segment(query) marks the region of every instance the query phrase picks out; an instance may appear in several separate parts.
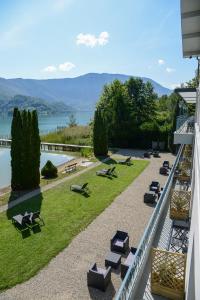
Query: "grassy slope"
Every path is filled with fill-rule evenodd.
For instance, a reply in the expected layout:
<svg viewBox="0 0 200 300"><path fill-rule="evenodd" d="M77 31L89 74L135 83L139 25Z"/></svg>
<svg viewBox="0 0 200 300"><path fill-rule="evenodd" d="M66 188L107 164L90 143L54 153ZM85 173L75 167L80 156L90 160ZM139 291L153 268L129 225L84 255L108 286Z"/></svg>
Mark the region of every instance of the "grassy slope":
<svg viewBox="0 0 200 300"><path fill-rule="evenodd" d="M114 198L126 188L144 169L148 165L148 161L134 161L134 165L129 166L117 165L118 178L110 179L100 177L95 175L95 171L106 166L101 165L65 183L52 190L47 191L40 196L31 199L9 210L7 218L5 213L0 213L0 230L1 234L0 253L0 288L1 290L12 286L24 281L31 277L39 270L43 267L64 248L68 245L73 238L81 231L114 200ZM45 222L45 226L41 227L41 232L35 233L31 232L30 236L23 239L20 233L15 228L8 219L13 215L24 212L28 209L33 211L41 207L42 216ZM88 181L91 191L91 195L87 198L79 194L70 191L69 186L73 183L83 183Z"/></svg>

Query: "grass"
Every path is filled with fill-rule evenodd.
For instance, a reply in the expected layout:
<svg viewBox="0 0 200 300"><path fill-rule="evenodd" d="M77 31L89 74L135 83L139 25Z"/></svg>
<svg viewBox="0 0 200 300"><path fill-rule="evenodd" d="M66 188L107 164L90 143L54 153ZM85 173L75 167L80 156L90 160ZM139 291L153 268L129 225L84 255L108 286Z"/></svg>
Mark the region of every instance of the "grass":
<svg viewBox="0 0 200 300"><path fill-rule="evenodd" d="M52 132L46 135L41 136L42 143L43 142L48 142L66 144L85 145L91 145L91 127L89 126L76 126L72 127L67 127L61 130Z"/></svg>
<svg viewBox="0 0 200 300"><path fill-rule="evenodd" d="M96 170L107 167L107 164L102 164L59 186L27 201L9 210L5 213L0 213L0 230L1 234L0 251L0 279L0 290L6 289L26 280L34 275L71 242L71 240L99 215L115 198L120 193L145 169L149 162L140 160L136 160L132 166L117 165L117 171L118 177L111 179L101 177L95 175ZM40 209L45 224L33 234L33 231L28 232L23 236L11 223L11 217L19 213L24 213L26 210L33 211ZM92 194L88 197L69 191L70 184L79 184L88 182Z"/></svg>

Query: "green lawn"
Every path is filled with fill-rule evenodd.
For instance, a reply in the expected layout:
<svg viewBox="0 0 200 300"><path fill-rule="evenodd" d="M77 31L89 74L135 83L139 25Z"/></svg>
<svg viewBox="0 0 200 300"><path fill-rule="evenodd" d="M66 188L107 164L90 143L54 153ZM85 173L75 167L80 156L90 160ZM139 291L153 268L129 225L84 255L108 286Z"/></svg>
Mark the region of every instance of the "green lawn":
<svg viewBox="0 0 200 300"><path fill-rule="evenodd" d="M31 277L44 266L56 255L69 244L71 240L100 214L114 199L119 194L142 172L148 164L148 161L136 160L132 166L116 165L118 178L108 179L94 175L96 170L106 166L105 164L97 167L57 187L27 201L11 209L6 213L0 213L0 230L1 234L0 245L0 290L8 288L26 280ZM30 235L22 236L11 223L11 216L16 214L25 212L27 210L36 210L41 209L41 213L46 225L41 227L41 231L37 230L37 232L30 231ZM85 197L69 190L70 184L78 184L88 182L91 193L90 197Z"/></svg>

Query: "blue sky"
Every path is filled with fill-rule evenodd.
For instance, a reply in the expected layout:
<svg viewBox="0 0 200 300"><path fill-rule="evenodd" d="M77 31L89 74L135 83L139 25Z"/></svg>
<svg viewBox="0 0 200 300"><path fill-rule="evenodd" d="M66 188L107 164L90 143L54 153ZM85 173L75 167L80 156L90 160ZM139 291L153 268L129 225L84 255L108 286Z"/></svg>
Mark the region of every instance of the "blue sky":
<svg viewBox="0 0 200 300"><path fill-rule="evenodd" d="M0 0L0 77L11 78L17 77L28 78L48 78L73 77L91 72L104 73L102 72L129 74L130 75L150 77L163 85L171 88L194 77L194 72L196 65L196 60L182 59L181 32L180 21L179 0L161 0L157 1L145 0L62 0Z"/></svg>

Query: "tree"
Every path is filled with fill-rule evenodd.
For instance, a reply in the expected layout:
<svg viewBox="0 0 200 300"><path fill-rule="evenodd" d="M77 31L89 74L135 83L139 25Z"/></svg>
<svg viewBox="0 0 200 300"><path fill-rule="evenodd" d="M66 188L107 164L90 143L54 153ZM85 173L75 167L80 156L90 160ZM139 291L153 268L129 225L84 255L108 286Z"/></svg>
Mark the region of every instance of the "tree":
<svg viewBox="0 0 200 300"><path fill-rule="evenodd" d="M127 88L129 97L132 104L134 121L137 126L140 126L143 122L147 122L154 119L155 115L155 99L157 99L157 95L154 92L152 84L150 82L144 83L142 79L136 78L131 77L128 81L126 81L125 85Z"/></svg>
<svg viewBox="0 0 200 300"><path fill-rule="evenodd" d="M35 109L32 113L32 126L31 145L31 158L34 163L32 169L33 169L33 173L32 186L34 188L39 186L40 180L40 157L41 153L40 148L40 144L41 144L39 132L38 119L37 112Z"/></svg>
<svg viewBox="0 0 200 300"><path fill-rule="evenodd" d="M12 138L11 147L11 187L13 191L21 189L22 185L22 157L21 144L22 146L22 124L21 115L18 109L19 108L14 108L12 123L11 128L11 140Z"/></svg>
<svg viewBox="0 0 200 300"><path fill-rule="evenodd" d="M72 114L74 113L70 114L68 118L69 118L68 126L70 127L74 127L78 125L77 124L76 119L74 114Z"/></svg>
<svg viewBox="0 0 200 300"><path fill-rule="evenodd" d="M108 152L108 141L106 124L105 119L104 119L100 108L97 108L95 112L94 118L93 129L93 141L94 155L97 156L106 156Z"/></svg>
<svg viewBox="0 0 200 300"><path fill-rule="evenodd" d="M42 176L44 176L46 178L53 178L57 177L57 169L49 159L44 166L41 171Z"/></svg>

